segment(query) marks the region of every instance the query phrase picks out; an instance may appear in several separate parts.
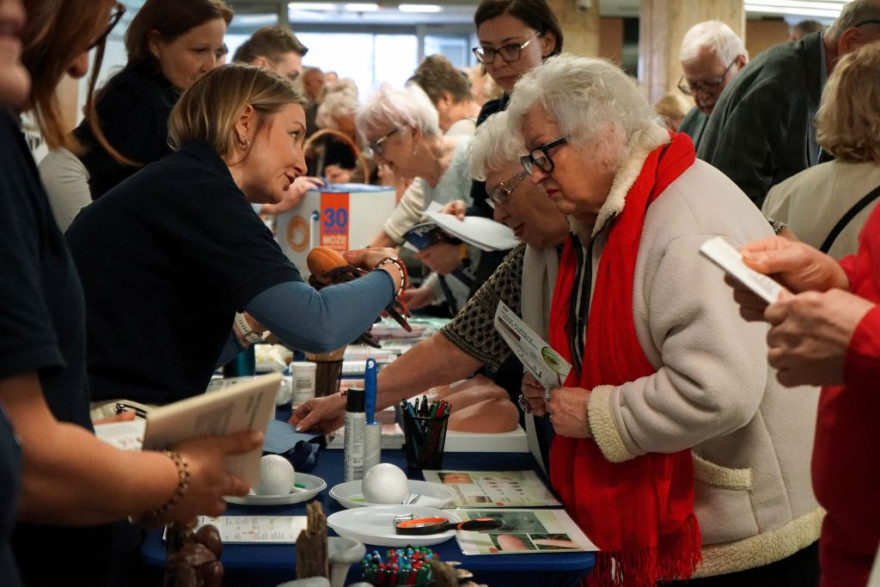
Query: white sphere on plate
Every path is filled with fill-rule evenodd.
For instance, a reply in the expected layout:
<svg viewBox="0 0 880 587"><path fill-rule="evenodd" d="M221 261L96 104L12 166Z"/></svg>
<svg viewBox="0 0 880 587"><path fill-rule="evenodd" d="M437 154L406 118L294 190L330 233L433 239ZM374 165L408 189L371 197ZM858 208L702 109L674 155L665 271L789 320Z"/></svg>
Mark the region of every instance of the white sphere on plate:
<svg viewBox="0 0 880 587"><path fill-rule="evenodd" d="M291 463L285 458L279 455L266 455L261 458L260 467L260 483L253 491L258 495L287 495L292 491L295 478L295 472Z"/></svg>
<svg viewBox="0 0 880 587"><path fill-rule="evenodd" d="M407 476L400 468L390 463L379 463L367 470L362 481L362 492L366 502L377 504L401 504L407 496L409 491Z"/></svg>

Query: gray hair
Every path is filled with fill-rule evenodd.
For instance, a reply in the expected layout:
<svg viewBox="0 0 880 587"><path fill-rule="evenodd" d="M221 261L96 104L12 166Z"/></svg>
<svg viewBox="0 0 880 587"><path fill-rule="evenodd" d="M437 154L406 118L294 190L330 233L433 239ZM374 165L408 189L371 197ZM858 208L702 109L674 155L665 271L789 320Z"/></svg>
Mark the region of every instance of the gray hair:
<svg viewBox="0 0 880 587"><path fill-rule="evenodd" d="M318 108L316 115L316 123L319 127L340 130L335 119L352 115L357 111L359 104L358 88L352 79L343 79L328 86L323 100Z"/></svg>
<svg viewBox="0 0 880 587"><path fill-rule="evenodd" d="M358 110L356 117L356 125L358 132L364 140L390 126L396 127L419 128L424 136L438 136L440 132L437 111L424 91L416 85L411 84L403 88L395 88L388 84L383 84Z"/></svg>
<svg viewBox="0 0 880 587"><path fill-rule="evenodd" d="M718 20L712 20L699 23L690 28L683 37L678 59L682 62L689 62L698 58L700 50L704 47L712 51L720 62L726 67L740 55L748 57L748 53L741 38L726 24Z"/></svg>
<svg viewBox="0 0 880 587"><path fill-rule="evenodd" d="M477 181L485 181L486 175L495 171L499 171L508 166L519 161L519 157L526 152L522 137L519 133L508 126L508 115L505 110L489 117L477 128L474 136L469 145L469 161L471 174Z"/></svg>
<svg viewBox="0 0 880 587"><path fill-rule="evenodd" d="M558 124L562 135L567 136L571 145L584 150L599 149L602 154L608 157L606 163L613 168L619 166L632 151L648 151L668 141L668 132L659 125L653 110L634 80L609 61L564 53L548 59L522 76L515 86L508 108L510 127L520 130L525 114L536 103Z"/></svg>
<svg viewBox="0 0 880 587"><path fill-rule="evenodd" d="M851 3L845 4L836 20L828 27L824 34L827 39L835 43L840 40L844 32L848 29L853 27L866 20L873 20L880 19L880 2L877 0L853 0Z"/></svg>

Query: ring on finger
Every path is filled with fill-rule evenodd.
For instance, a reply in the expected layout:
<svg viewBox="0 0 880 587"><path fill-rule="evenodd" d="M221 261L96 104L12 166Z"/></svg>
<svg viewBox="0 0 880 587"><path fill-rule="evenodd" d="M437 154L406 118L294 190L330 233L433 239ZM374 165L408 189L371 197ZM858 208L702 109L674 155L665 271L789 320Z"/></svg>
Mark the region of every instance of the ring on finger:
<svg viewBox="0 0 880 587"><path fill-rule="evenodd" d="M518 395L517 404L523 412L527 414L531 413L531 409L527 399L523 394Z"/></svg>

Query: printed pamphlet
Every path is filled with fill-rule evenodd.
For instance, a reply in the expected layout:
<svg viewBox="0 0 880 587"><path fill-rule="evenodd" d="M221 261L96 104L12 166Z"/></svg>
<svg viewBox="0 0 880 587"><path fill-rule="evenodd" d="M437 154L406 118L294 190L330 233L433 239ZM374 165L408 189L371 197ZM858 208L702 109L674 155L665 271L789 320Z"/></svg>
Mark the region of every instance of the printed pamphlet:
<svg viewBox="0 0 880 587"><path fill-rule="evenodd" d="M523 365L541 384L546 391L562 385L571 369L571 365L523 321L503 302L499 301L495 314L494 323L496 329Z"/></svg>
<svg viewBox="0 0 880 587"><path fill-rule="evenodd" d="M771 278L755 271L743 263L741 253L721 237L715 237L706 241L700 248L700 252L719 266L760 297L769 303L774 303L778 299L781 292L786 291L785 288Z"/></svg>
<svg viewBox="0 0 880 587"><path fill-rule="evenodd" d="M561 504L534 471L480 471L424 470L423 474L426 481L442 484L454 490L455 497L450 505L456 507L476 507L480 508L501 507L527 507L560 506Z"/></svg>
<svg viewBox="0 0 880 587"><path fill-rule="evenodd" d="M456 533L456 538L463 553L467 555L527 554L594 551L599 550L563 509L530 510L526 509L516 509L494 510L460 509L452 511L463 520L488 517L501 520L502 524L500 528L488 531L460 531Z"/></svg>

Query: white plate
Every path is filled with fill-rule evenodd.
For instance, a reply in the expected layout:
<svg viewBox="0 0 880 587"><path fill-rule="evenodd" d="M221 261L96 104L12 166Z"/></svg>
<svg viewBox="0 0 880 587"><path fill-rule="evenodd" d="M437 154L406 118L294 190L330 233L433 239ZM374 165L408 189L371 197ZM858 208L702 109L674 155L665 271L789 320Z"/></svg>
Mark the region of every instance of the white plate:
<svg viewBox="0 0 880 587"><path fill-rule="evenodd" d="M265 506L278 505L288 505L303 502L311 499L316 496L328 486L323 479L315 476L302 473L296 473L295 478L295 484L303 484L305 488L293 487L291 493L284 495L258 495L251 493L250 495L241 497L237 496L225 496L224 500L231 504L244 505L261 505Z"/></svg>
<svg viewBox="0 0 880 587"><path fill-rule="evenodd" d="M334 513L327 518L327 525L341 536L356 539L371 545L394 547L411 545L416 546L426 546L442 543L456 535L454 529L442 533L427 535L397 535L394 526L394 516L411 513L418 517L443 517L453 522L460 522L459 518L451 512L428 507L408 505L385 505L381 506L359 507Z"/></svg>
<svg viewBox="0 0 880 587"><path fill-rule="evenodd" d="M417 494L418 498L414 503L410 501L410 505L415 505L440 509L450 504L456 495L452 489L436 483L409 479L407 501ZM362 490L362 484L361 480L357 480L339 484L330 489L329 495L338 501L343 507L348 508L382 505L389 505L366 502L363 497Z"/></svg>

